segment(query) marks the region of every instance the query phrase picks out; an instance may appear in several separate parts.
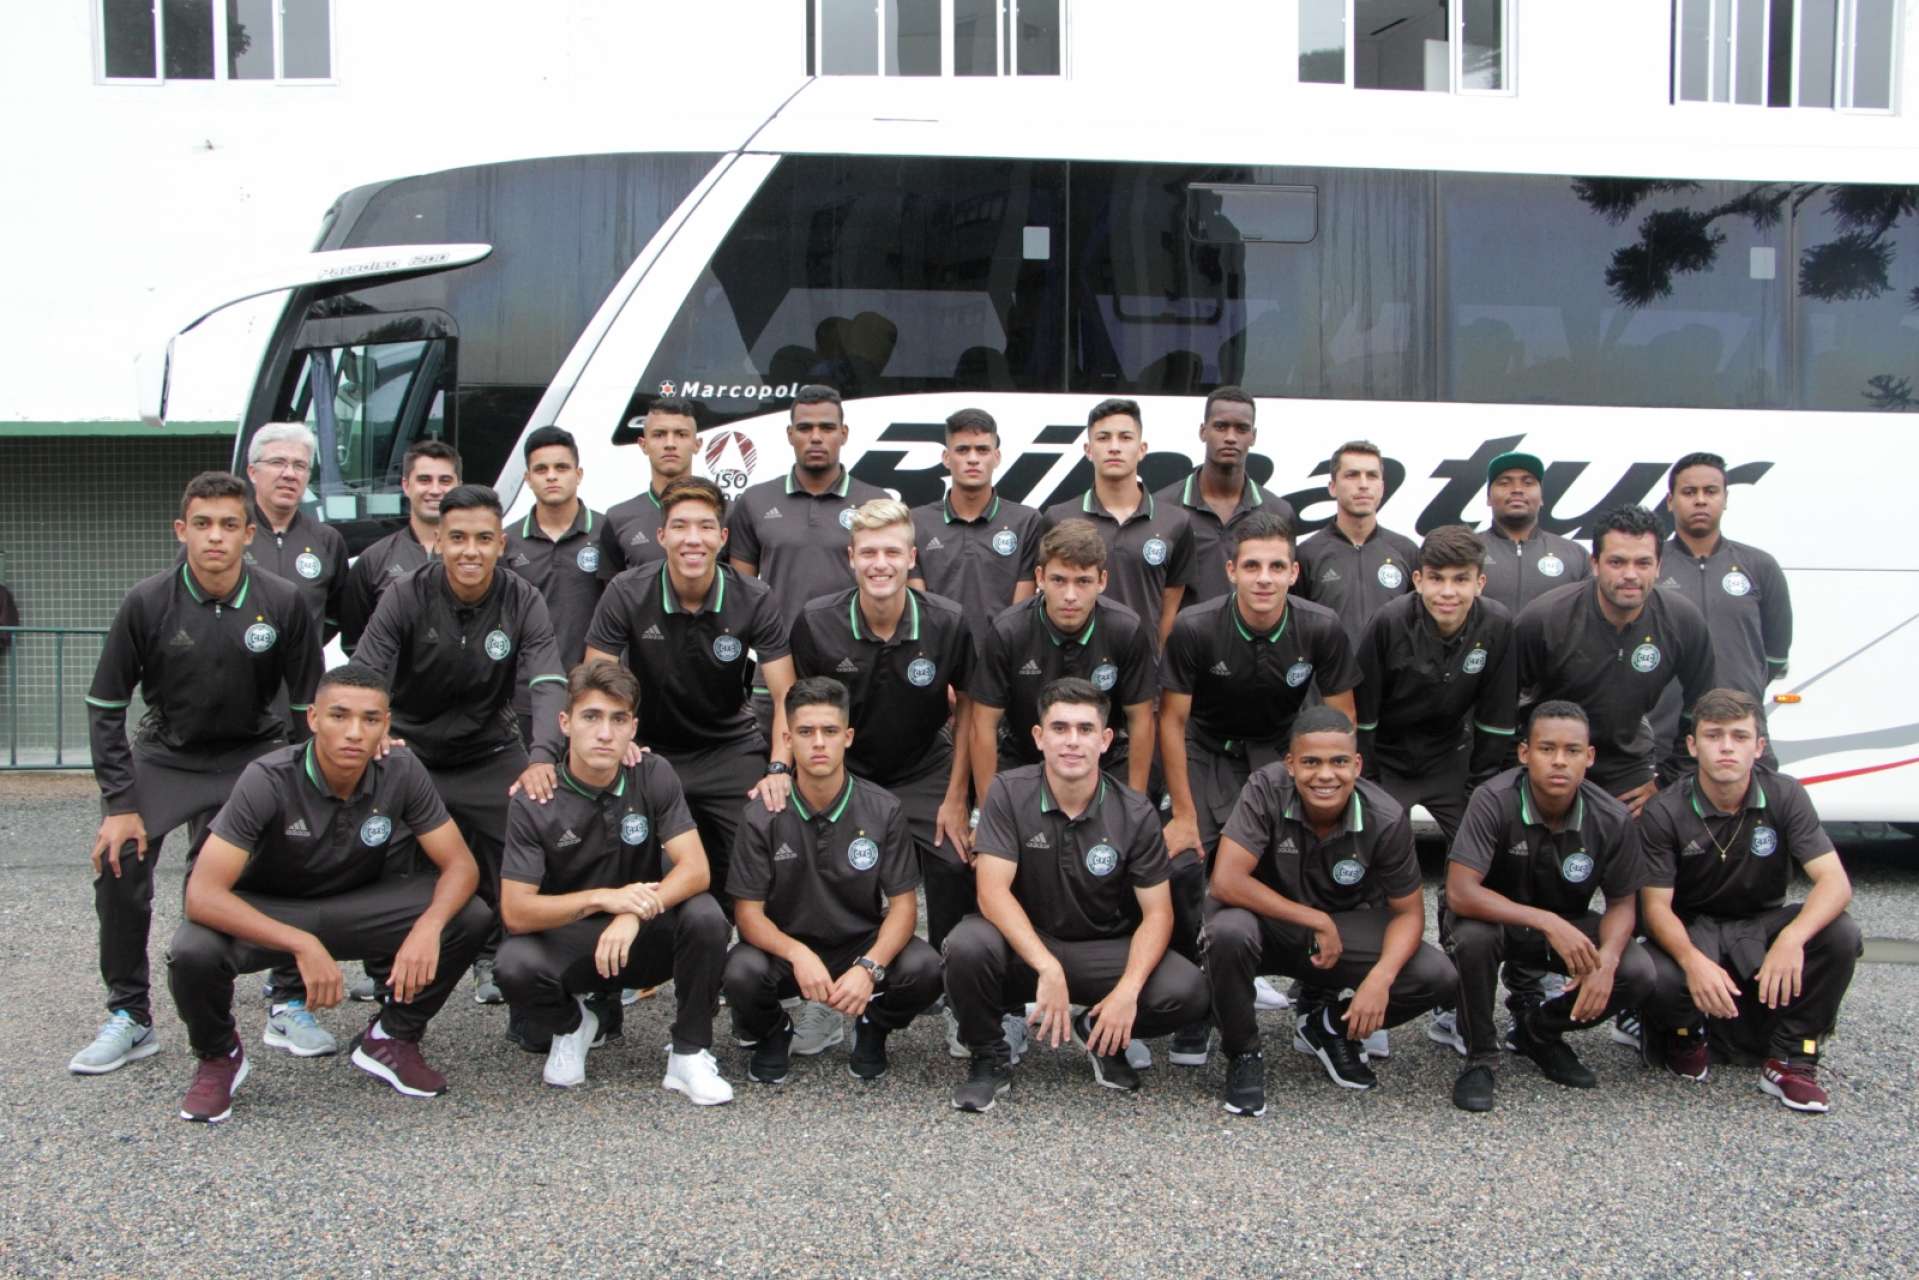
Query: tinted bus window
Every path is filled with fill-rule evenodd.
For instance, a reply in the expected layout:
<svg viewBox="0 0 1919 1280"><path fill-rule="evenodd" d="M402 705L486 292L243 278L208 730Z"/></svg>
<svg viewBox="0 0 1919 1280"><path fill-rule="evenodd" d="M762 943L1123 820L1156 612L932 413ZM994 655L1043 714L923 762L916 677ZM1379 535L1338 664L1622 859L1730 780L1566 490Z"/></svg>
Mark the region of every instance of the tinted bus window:
<svg viewBox="0 0 1919 1280"><path fill-rule="evenodd" d="M1798 261L1797 369L1802 408L1838 410L1919 410L1919 187L1841 186L1821 187L1801 203L1797 231Z"/></svg>

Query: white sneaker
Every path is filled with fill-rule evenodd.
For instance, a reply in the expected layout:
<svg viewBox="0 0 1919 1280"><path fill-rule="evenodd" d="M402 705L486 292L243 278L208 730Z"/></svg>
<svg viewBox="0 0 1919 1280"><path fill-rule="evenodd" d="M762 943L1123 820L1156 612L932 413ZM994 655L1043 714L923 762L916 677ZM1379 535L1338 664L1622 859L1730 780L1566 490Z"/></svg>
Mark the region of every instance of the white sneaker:
<svg viewBox="0 0 1919 1280"><path fill-rule="evenodd" d="M682 1093L698 1106L721 1105L732 1101L734 1096L732 1086L720 1076L717 1061L709 1051L701 1050L688 1055L669 1051L668 1064L663 1083L665 1089Z"/></svg>
<svg viewBox="0 0 1919 1280"><path fill-rule="evenodd" d="M622 1006L630 1007L638 1003L640 996L639 989L626 988L622 990L620 999Z"/></svg>
<svg viewBox="0 0 1919 1280"><path fill-rule="evenodd" d="M1362 1051L1368 1058L1379 1059L1386 1059L1390 1057L1390 1047L1387 1029L1382 1028L1369 1035L1362 1043Z"/></svg>
<svg viewBox="0 0 1919 1280"><path fill-rule="evenodd" d="M842 1015L825 1004L808 1001L803 1004L794 1018L794 1037L791 1048L793 1054L803 1056L815 1056L842 1042L845 1037L845 1023Z"/></svg>
<svg viewBox="0 0 1919 1280"><path fill-rule="evenodd" d="M586 1060L589 1049L599 1030L599 1019L583 998L575 998L582 1012L579 1026L571 1033L553 1036L543 1072L544 1083L554 1087L572 1088L584 1084L586 1077Z"/></svg>
<svg viewBox="0 0 1919 1280"><path fill-rule="evenodd" d="M1566 976L1550 970L1542 975L1541 982L1541 992L1546 1001L1556 998L1564 993L1568 980Z"/></svg>
<svg viewBox="0 0 1919 1280"><path fill-rule="evenodd" d="M946 1036L946 1047L949 1057L963 1060L970 1059L971 1053L960 1039L960 1035L957 1016L949 1005L942 1010Z"/></svg>
<svg viewBox="0 0 1919 1280"><path fill-rule="evenodd" d="M70 1060L69 1069L71 1073L95 1075L108 1073L130 1062L150 1056L159 1051L157 1035L151 1025L142 1025L126 1012L115 1012L99 1029L94 1040Z"/></svg>
<svg viewBox="0 0 1919 1280"><path fill-rule="evenodd" d="M1151 1049L1143 1040L1136 1038L1129 1042L1125 1050L1125 1057L1128 1065L1136 1071L1147 1070L1153 1068L1153 1057Z"/></svg>
<svg viewBox="0 0 1919 1280"><path fill-rule="evenodd" d="M1029 1028L1025 1020L1016 1014L1005 1014L1002 1019L1003 1035L1010 1051L1010 1066L1017 1066L1027 1050L1029 1041Z"/></svg>
<svg viewBox="0 0 1919 1280"><path fill-rule="evenodd" d="M1264 977L1256 977L1254 981L1255 1010L1283 1010L1291 1007L1291 1002L1286 995Z"/></svg>
<svg viewBox="0 0 1919 1280"><path fill-rule="evenodd" d="M1468 1055L1467 1046L1458 1030L1456 1010L1439 1010L1434 1014L1426 1032L1428 1038L1435 1043L1449 1047L1463 1057Z"/></svg>

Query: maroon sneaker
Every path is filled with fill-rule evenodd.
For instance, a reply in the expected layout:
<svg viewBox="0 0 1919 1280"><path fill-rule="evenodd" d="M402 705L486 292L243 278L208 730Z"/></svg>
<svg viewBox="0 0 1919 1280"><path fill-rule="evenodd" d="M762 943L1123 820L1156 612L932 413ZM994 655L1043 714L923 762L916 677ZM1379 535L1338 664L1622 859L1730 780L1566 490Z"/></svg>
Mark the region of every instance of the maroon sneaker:
<svg viewBox="0 0 1919 1280"><path fill-rule="evenodd" d="M391 1085L396 1091L411 1097L435 1097L446 1092L447 1083L443 1075L426 1063L416 1042L389 1037L375 1038L370 1034L378 1021L377 1016L364 1033L355 1037L351 1059L354 1065Z"/></svg>
<svg viewBox="0 0 1919 1280"><path fill-rule="evenodd" d="M1676 1029L1668 1034L1665 1060L1668 1068L1675 1074L1683 1078L1697 1082L1706 1081L1709 1072L1710 1054L1708 1039L1703 1028Z"/></svg>
<svg viewBox="0 0 1919 1280"><path fill-rule="evenodd" d="M1830 1109L1829 1094L1816 1081L1816 1067L1789 1063L1776 1059L1767 1059L1762 1067L1760 1086L1763 1091L1779 1099L1786 1107L1802 1112L1825 1113Z"/></svg>
<svg viewBox="0 0 1919 1280"><path fill-rule="evenodd" d="M226 1120L231 1113L232 1097L249 1072L250 1066L242 1047L236 1044L235 1048L226 1056L199 1059L194 1078L184 1099L180 1113L181 1118L189 1121L215 1123Z"/></svg>

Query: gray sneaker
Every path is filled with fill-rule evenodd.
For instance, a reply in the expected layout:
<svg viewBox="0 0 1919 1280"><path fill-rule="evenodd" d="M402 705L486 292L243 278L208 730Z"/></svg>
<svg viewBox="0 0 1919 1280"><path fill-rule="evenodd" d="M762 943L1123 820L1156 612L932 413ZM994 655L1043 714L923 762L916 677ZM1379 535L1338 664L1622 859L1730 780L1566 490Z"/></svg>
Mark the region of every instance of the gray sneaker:
<svg viewBox="0 0 1919 1280"><path fill-rule="evenodd" d="M100 1027L94 1040L70 1060L69 1069L71 1073L94 1075L103 1074L116 1070L131 1061L148 1057L158 1052L159 1046L156 1033L150 1025L142 1025L125 1011L115 1013Z"/></svg>
<svg viewBox="0 0 1919 1280"><path fill-rule="evenodd" d="M962 1060L969 1060L972 1056L970 1050L961 1042L957 1016L949 1005L942 1010L945 1032L947 1052L950 1057Z"/></svg>
<svg viewBox="0 0 1919 1280"><path fill-rule="evenodd" d="M302 999L272 1006L262 1039L266 1045L284 1049L296 1056L303 1057L327 1056L337 1052L338 1046L334 1036L320 1026Z"/></svg>
<svg viewBox="0 0 1919 1280"><path fill-rule="evenodd" d="M379 1001L379 984L369 975L362 971L361 976L349 982L347 988L348 997L353 1001L366 1003Z"/></svg>
<svg viewBox="0 0 1919 1280"><path fill-rule="evenodd" d="M845 1037L845 1022L842 1015L825 1004L808 1001L803 1003L793 1019L794 1031L791 1053L802 1056L813 1056L841 1043Z"/></svg>
<svg viewBox="0 0 1919 1280"><path fill-rule="evenodd" d="M495 967L492 959L481 959L474 963L472 969L475 984L474 997L475 1002L482 1005L496 1005L504 1003L504 995L495 980Z"/></svg>

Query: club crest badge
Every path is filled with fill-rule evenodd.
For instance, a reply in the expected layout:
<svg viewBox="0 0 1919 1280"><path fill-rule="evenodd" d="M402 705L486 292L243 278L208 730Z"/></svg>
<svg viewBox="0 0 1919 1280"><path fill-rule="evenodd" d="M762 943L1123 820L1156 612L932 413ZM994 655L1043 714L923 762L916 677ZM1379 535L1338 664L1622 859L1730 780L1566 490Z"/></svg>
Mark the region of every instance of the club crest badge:
<svg viewBox="0 0 1919 1280"><path fill-rule="evenodd" d="M933 683L937 673L937 666L931 659L919 658L908 664L907 677L910 683L916 687L925 687Z"/></svg>
<svg viewBox="0 0 1919 1280"><path fill-rule="evenodd" d="M1086 868L1091 875L1102 877L1111 874L1118 866L1119 858L1116 849L1108 843L1098 843L1087 850L1084 859Z"/></svg>
<svg viewBox="0 0 1919 1280"><path fill-rule="evenodd" d="M512 641L503 631L496 629L488 633L484 643L484 650L488 657L496 661L503 661L512 651Z"/></svg>
<svg viewBox="0 0 1919 1280"><path fill-rule="evenodd" d="M1003 529L993 535L991 546L995 553L1003 557L1012 557L1019 549L1019 539L1017 533L1009 529Z"/></svg>
<svg viewBox="0 0 1919 1280"><path fill-rule="evenodd" d="M382 815L375 815L367 818L360 827L359 836L362 843L369 847L379 847L387 842L392 832L392 822L389 817Z"/></svg>
<svg viewBox="0 0 1919 1280"><path fill-rule="evenodd" d="M743 645L737 637L729 634L723 634L713 639L712 652L716 659L722 663L731 663L739 659L743 652Z"/></svg>
<svg viewBox="0 0 1919 1280"><path fill-rule="evenodd" d="M310 552L304 552L295 558L294 566L297 573L303 578L310 580L317 579L321 574L324 567L320 557Z"/></svg>
<svg viewBox="0 0 1919 1280"><path fill-rule="evenodd" d="M864 872L876 866L879 860L879 850L877 845L872 839L862 836L855 839L849 844L847 854L849 864L854 870Z"/></svg>
<svg viewBox="0 0 1919 1280"><path fill-rule="evenodd" d="M1655 645L1649 642L1637 646L1632 652L1630 661L1634 670L1643 674L1652 672L1660 665L1662 658L1661 650Z"/></svg>
<svg viewBox="0 0 1919 1280"><path fill-rule="evenodd" d="M1356 859L1346 858L1335 863L1332 869L1332 877L1338 885L1348 887L1358 884L1365 875L1365 866Z"/></svg>
<svg viewBox="0 0 1919 1280"><path fill-rule="evenodd" d="M1142 557L1148 565L1156 567L1165 563L1169 550L1168 545L1164 540L1157 537L1147 539L1142 548Z"/></svg>
<svg viewBox="0 0 1919 1280"><path fill-rule="evenodd" d="M650 825L646 815L638 813L628 813L622 819L620 831L622 842L630 846L644 844L650 833Z"/></svg>
<svg viewBox="0 0 1919 1280"><path fill-rule="evenodd" d="M273 626L262 621L249 626L243 636L243 642L249 651L256 654L265 653L273 647L277 639L277 631Z"/></svg>

